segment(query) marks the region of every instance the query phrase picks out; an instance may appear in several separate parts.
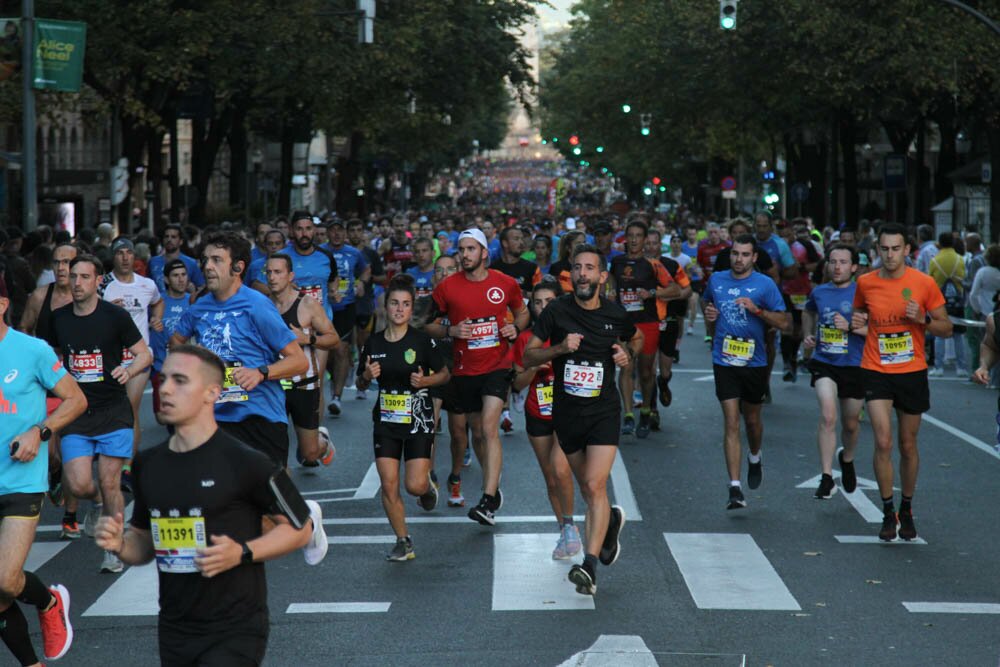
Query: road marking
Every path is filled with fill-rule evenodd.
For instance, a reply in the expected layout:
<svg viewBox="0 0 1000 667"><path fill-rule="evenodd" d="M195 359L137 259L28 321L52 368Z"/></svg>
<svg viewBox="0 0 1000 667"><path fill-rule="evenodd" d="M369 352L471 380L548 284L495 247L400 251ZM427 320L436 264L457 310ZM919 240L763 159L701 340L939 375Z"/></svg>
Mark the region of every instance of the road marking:
<svg viewBox="0 0 1000 667"><path fill-rule="evenodd" d="M352 544L395 544L397 537L394 535L361 535L357 536L328 536L328 540L330 544L341 544L345 545Z"/></svg>
<svg viewBox="0 0 1000 667"><path fill-rule="evenodd" d="M981 450L994 458L1000 459L1000 455L994 447L981 440L926 413L923 413L923 420L941 429Z"/></svg>
<svg viewBox="0 0 1000 667"><path fill-rule="evenodd" d="M935 602L902 602L903 606L912 613L941 613L964 614L1000 614L1000 604L992 603Z"/></svg>
<svg viewBox="0 0 1000 667"><path fill-rule="evenodd" d="M557 667L593 667L613 665L620 665L624 667L655 667L659 664L656 658L646 645L640 636L632 635L600 635L596 642L584 651L578 652Z"/></svg>
<svg viewBox="0 0 1000 667"><path fill-rule="evenodd" d="M157 616L159 612L158 597L158 576L155 562L144 565L131 567L118 577L110 587L82 614L86 617L99 616Z"/></svg>
<svg viewBox="0 0 1000 667"><path fill-rule="evenodd" d="M874 524L881 523L883 516L882 510L871 501L863 491L868 490L878 490L876 482L858 476L857 480L858 484L856 491L849 494L843 491L842 486L837 489L838 493L855 509L866 522ZM815 489L819 483L821 476L820 474L796 486L796 488L806 488ZM840 471L834 469L832 476L836 479L841 477Z"/></svg>
<svg viewBox="0 0 1000 667"><path fill-rule="evenodd" d="M628 473L620 452L614 459L611 471L611 476L614 492L615 503L622 507L628 520L641 521L642 517L635 498Z"/></svg>
<svg viewBox="0 0 1000 667"><path fill-rule="evenodd" d="M908 541L904 540L897 540L889 542L881 540L876 535L835 535L835 539L839 542L845 544L869 544L892 545L925 545L928 543L923 539L918 537L913 540Z"/></svg>
<svg viewBox="0 0 1000 667"><path fill-rule="evenodd" d="M438 524L449 524L456 523L473 524L474 522L463 514L459 516L406 516L407 523ZM358 517L356 518L331 518L323 520L324 525L389 525L388 519L381 517ZM556 519L551 515L506 516L502 515L494 517L497 523L554 523ZM585 515L574 515L574 521L585 521ZM631 515L627 515L627 520L634 520Z"/></svg>
<svg viewBox="0 0 1000 667"><path fill-rule="evenodd" d="M389 611L391 603L387 602L332 602L328 603L291 603L286 610L287 614L334 613L384 613Z"/></svg>
<svg viewBox="0 0 1000 667"><path fill-rule="evenodd" d="M707 375L692 379L693 382L706 382L715 380L714 375Z"/></svg>
<svg viewBox="0 0 1000 667"><path fill-rule="evenodd" d="M862 477L857 477L857 488L867 490L878 490L878 486L876 482ZM822 475L817 475L797 485L796 488L804 489L808 488L814 490L818 487ZM831 476L836 480L842 478L841 471L834 469Z"/></svg>
<svg viewBox="0 0 1000 667"><path fill-rule="evenodd" d="M358 491L357 487L351 487L353 488L332 489L326 490L311 491L303 492L299 492L304 496L308 496L328 494L341 493L350 493Z"/></svg>
<svg viewBox="0 0 1000 667"><path fill-rule="evenodd" d="M37 571L69 545L69 542L34 542L31 547L23 569L30 572Z"/></svg>
<svg viewBox="0 0 1000 667"><path fill-rule="evenodd" d="M492 607L493 611L540 611L591 610L595 608L593 596L576 594L575 586L567 580L567 573L573 563L569 560L559 561L551 559L552 550L560 535L556 533L547 534L499 534L494 536L494 557Z"/></svg>
<svg viewBox="0 0 1000 667"><path fill-rule="evenodd" d="M702 609L777 610L800 610L801 608L750 534L690 533L664 533L664 537L683 576L696 606Z"/></svg>
<svg viewBox="0 0 1000 667"><path fill-rule="evenodd" d="M362 482L353 495L353 499L367 499L374 498L379 490L381 484L375 463L373 461L370 465Z"/></svg>

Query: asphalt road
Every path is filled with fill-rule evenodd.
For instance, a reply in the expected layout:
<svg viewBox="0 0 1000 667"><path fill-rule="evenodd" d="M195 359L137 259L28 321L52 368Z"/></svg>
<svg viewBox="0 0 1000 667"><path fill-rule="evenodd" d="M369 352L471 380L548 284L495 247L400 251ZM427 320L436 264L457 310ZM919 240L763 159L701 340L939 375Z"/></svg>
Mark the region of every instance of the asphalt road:
<svg viewBox="0 0 1000 667"><path fill-rule="evenodd" d="M407 503L417 558L401 565L383 560L392 537L379 502L372 464L369 401L355 401L349 390L343 418L327 421L338 449L335 464L314 474L293 466L300 488L322 503L332 544L323 564L309 568L298 553L267 565L272 623L267 665L727 665L997 665L1000 654L1000 580L995 557L998 520L992 510L1000 462L992 448L995 432L995 392L952 378L932 379L932 409L920 432L921 470L914 512L922 544L880 544L876 542L878 494L864 481L871 478L871 424L863 423L859 459L860 489L849 497L841 492L826 502L812 498L819 472L815 441L817 406L806 375L793 384L772 377L774 403L765 407L764 483L747 494L748 509L726 512L726 478L721 445L721 414L714 396L709 353L700 336L684 337L671 408L661 410L663 430L644 440L624 439L612 485L615 498L629 513L618 564L600 569L596 599L577 595L564 575L570 564L549 559L556 535L542 480L517 413L515 433L504 438L504 506L495 529L483 528L443 502L429 514ZM63 665L156 665L156 576L150 568L131 568L121 575L98 575L101 555L91 540L58 542L59 510L46 508L31 563L47 583L63 582L71 591L76 640ZM467 498L476 499L481 477L475 462L463 475ZM144 440L152 444L165 437L146 406ZM448 471L446 434L436 467L442 482ZM0 664L12 663L8 653L0 653Z"/></svg>

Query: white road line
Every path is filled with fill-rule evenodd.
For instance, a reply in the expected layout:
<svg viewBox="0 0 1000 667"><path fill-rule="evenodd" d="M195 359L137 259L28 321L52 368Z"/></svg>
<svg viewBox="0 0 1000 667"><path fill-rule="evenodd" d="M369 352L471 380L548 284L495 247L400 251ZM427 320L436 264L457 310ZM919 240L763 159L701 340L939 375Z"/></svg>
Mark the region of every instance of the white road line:
<svg viewBox="0 0 1000 667"><path fill-rule="evenodd" d="M697 606L702 609L769 610L800 610L801 608L750 534L690 533L664 533L664 537Z"/></svg>
<svg viewBox="0 0 1000 667"><path fill-rule="evenodd" d="M927 543L924 539L918 537L912 541L898 540L888 542L881 540L876 535L836 535L834 539L843 544L862 544L897 545L926 545Z"/></svg>
<svg viewBox="0 0 1000 667"><path fill-rule="evenodd" d="M873 524L881 523L883 516L883 511L872 502L865 493L859 488L853 493L849 494L845 492L841 494L847 501L861 516L867 522Z"/></svg>
<svg viewBox="0 0 1000 667"><path fill-rule="evenodd" d="M155 562L146 565L129 567L82 615L86 617L101 616L155 616L159 614L158 597L158 576Z"/></svg>
<svg viewBox="0 0 1000 667"><path fill-rule="evenodd" d="M903 606L912 613L941 613L964 614L1000 614L1000 604L992 603L935 602L934 602L902 602Z"/></svg>
<svg viewBox="0 0 1000 667"><path fill-rule="evenodd" d="M600 635L596 642L584 651L578 652L557 667L601 667L608 666L637 667L655 667L659 664L655 656L646 645L641 637L636 635Z"/></svg>
<svg viewBox="0 0 1000 667"><path fill-rule="evenodd" d="M375 463L372 461L360 486L358 487L353 496L354 499L367 499L374 498L380 487L380 480Z"/></svg>
<svg viewBox="0 0 1000 667"><path fill-rule="evenodd" d="M306 496L320 495L330 493L346 493L355 492L358 490L355 486L351 488L334 489L314 491L301 492L301 495Z"/></svg>
<svg viewBox="0 0 1000 667"><path fill-rule="evenodd" d="M31 572L40 569L50 560L60 553L63 549L69 545L69 542L34 542L31 547L27 559L25 563L24 570Z"/></svg>
<svg viewBox="0 0 1000 667"><path fill-rule="evenodd" d="M693 379L694 382L705 382L714 381L714 374L712 375L707 375L699 377Z"/></svg>
<svg viewBox="0 0 1000 667"><path fill-rule="evenodd" d="M615 503L622 507L625 512L627 520L641 521L642 517L635 498L628 473L622 457L619 451L614 460L610 475L613 486Z"/></svg>
<svg viewBox="0 0 1000 667"><path fill-rule="evenodd" d="M1000 459L1000 455L994 447L981 440L926 413L923 413L923 420L976 447L996 459Z"/></svg>
<svg viewBox="0 0 1000 667"><path fill-rule="evenodd" d="M328 540L330 544L340 544L344 545L351 544L394 544L396 541L396 535L360 535L356 536L328 536Z"/></svg>
<svg viewBox="0 0 1000 667"><path fill-rule="evenodd" d="M569 560L557 561L550 557L559 535L552 534L499 534L494 536L494 557L492 607L493 611L546 611L591 610L595 608L593 597L576 593L575 586L567 580L567 573L573 563Z"/></svg>
<svg viewBox="0 0 1000 667"><path fill-rule="evenodd" d="M476 524L464 514L457 516L407 516L406 523L437 524L449 524L458 523L472 525ZM328 518L323 520L324 525L388 525L388 520L383 517L357 517L355 518ZM555 523L555 518L551 515L534 515L512 516L499 515L494 518L497 523ZM584 521L586 516L580 515L574 515L574 521ZM627 520L633 520L631 515L627 515Z"/></svg>
<svg viewBox="0 0 1000 667"><path fill-rule="evenodd" d="M291 603L286 610L287 614L334 613L383 613L389 611L391 603L387 602L335 602L331 603Z"/></svg>

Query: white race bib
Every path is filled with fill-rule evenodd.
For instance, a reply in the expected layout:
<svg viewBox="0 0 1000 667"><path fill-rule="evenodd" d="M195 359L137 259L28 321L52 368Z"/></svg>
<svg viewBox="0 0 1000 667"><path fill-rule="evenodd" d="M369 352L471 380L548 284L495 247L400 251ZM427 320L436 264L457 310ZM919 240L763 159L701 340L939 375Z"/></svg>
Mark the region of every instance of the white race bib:
<svg viewBox="0 0 1000 667"><path fill-rule="evenodd" d="M603 386L604 376L604 368L600 362L595 362L593 366L587 362L577 363L569 360L565 365L563 381L564 390L567 395L584 398L594 398L600 395Z"/></svg>

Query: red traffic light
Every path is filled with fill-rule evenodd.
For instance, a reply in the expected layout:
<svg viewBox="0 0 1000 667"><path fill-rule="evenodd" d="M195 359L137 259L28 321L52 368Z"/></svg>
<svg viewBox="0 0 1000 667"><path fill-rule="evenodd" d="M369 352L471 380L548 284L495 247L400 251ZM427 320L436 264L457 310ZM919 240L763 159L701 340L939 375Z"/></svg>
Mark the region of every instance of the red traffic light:
<svg viewBox="0 0 1000 667"><path fill-rule="evenodd" d="M569 141L571 145L575 146L579 144L579 137L575 134L570 136Z"/></svg>
<svg viewBox="0 0 1000 667"><path fill-rule="evenodd" d="M652 183L655 185L660 185L661 181L662 180L658 177L653 177L652 179Z"/></svg>

